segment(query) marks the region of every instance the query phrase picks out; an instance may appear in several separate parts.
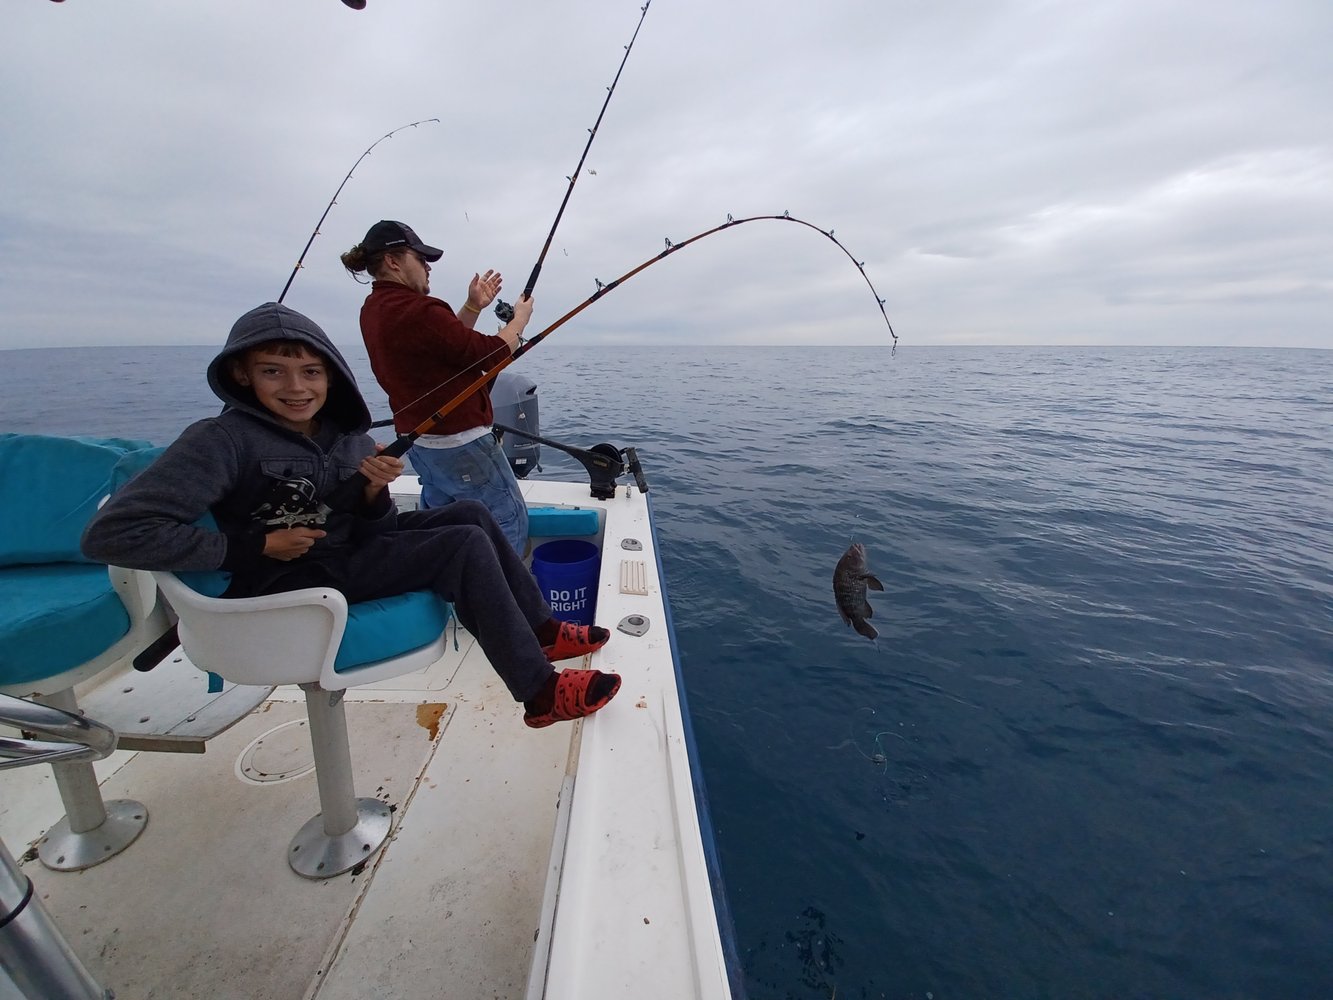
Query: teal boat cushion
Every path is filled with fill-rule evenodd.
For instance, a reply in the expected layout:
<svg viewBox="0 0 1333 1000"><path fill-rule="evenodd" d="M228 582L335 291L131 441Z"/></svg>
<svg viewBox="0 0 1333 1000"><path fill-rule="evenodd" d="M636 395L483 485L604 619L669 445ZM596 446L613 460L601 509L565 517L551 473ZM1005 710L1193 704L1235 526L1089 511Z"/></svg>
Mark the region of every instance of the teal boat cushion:
<svg viewBox="0 0 1333 1000"><path fill-rule="evenodd" d="M401 655L432 642L444 632L452 613L452 606L432 591L414 591L391 597L350 605L347 626L335 661L334 672L342 672L367 664Z"/></svg>
<svg viewBox="0 0 1333 1000"><path fill-rule="evenodd" d="M82 532L103 497L111 491L112 472L120 459L128 454L153 447L149 442L113 438L67 437L6 433L0 436L0 566L70 562L89 564L78 549Z"/></svg>
<svg viewBox="0 0 1333 1000"><path fill-rule="evenodd" d="M58 563L47 565L0 569L0 686L43 680L94 659L129 632L130 620L124 605L112 587L105 565Z"/></svg>
<svg viewBox="0 0 1333 1000"><path fill-rule="evenodd" d="M118 459L112 471L110 492L114 492L122 487L131 479L150 466L166 450L165 446L146 446L140 449L128 452Z"/></svg>
<svg viewBox="0 0 1333 1000"><path fill-rule="evenodd" d="M529 508L529 537L586 536L597 535L599 528L599 521L597 511L593 509L584 509L541 507Z"/></svg>

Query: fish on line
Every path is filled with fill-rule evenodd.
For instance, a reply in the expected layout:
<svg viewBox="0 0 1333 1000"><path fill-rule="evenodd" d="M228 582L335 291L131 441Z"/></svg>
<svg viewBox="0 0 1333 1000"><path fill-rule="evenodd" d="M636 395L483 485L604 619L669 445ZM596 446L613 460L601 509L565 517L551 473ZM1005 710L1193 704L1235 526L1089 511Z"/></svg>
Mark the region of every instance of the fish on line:
<svg viewBox="0 0 1333 1000"><path fill-rule="evenodd" d="M833 576L833 588L836 605L842 620L853 628L859 634L873 640L879 634L869 621L874 612L868 600L868 589L884 591L882 583L869 572L865 548L860 542L853 542L837 563Z"/></svg>

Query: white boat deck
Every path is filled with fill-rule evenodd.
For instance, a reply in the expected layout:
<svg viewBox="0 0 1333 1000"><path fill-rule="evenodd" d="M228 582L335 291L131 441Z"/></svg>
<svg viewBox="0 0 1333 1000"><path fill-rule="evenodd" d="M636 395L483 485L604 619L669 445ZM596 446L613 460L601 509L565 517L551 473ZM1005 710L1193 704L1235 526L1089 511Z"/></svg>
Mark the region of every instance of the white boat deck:
<svg viewBox="0 0 1333 1000"><path fill-rule="evenodd" d="M698 822L665 611L646 499L623 486L611 501L590 500L586 484L524 483L530 503L599 508L603 513L603 556L596 621L613 630L611 643L592 657L592 666L623 674L623 690L608 708L584 722L532 731L470 635L451 626L448 653L425 671L347 691L347 714L357 795L381 797L395 808L392 840L362 868L326 881L303 880L286 864L287 843L318 809L301 691L283 687L234 727L209 741L205 755L121 751L97 765L104 799L131 797L146 804L151 818L142 836L119 856L84 872L59 874L30 859L22 867L78 955L96 978L123 998L581 998L730 998ZM63 814L48 767L33 767L0 775L0 834L17 856ZM615 629L618 621L636 615L648 619L648 632L636 638ZM110 673L100 683L127 684L145 675ZM632 594L640 569L643 563L646 594ZM642 552L622 549L623 538L638 539Z"/></svg>

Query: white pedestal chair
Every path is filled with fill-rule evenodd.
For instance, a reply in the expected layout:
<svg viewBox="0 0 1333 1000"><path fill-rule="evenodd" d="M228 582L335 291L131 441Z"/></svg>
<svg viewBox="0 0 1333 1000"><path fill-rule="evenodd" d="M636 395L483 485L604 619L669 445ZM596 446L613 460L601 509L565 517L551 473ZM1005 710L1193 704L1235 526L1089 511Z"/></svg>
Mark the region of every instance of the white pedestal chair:
<svg viewBox="0 0 1333 1000"><path fill-rule="evenodd" d="M349 606L340 591L314 588L251 598L229 599L205 596L171 573L154 572L156 583L179 617L180 644L193 664L236 684L263 685L297 684L305 693L321 811L301 828L289 845L288 862L298 874L315 880L335 876L365 861L388 839L392 811L376 798L355 798L343 695L347 688L423 669L443 656L450 605L433 593L421 591Z"/></svg>
<svg viewBox="0 0 1333 1000"><path fill-rule="evenodd" d="M37 700L71 713L78 713L73 687L149 644L166 623L155 615L156 589L146 574L88 563L78 550L79 536L100 500L109 490L122 460L152 450L147 442L0 433L0 693ZM43 864L55 870L80 870L109 859L134 841L147 823L147 809L131 799L103 803L92 763L84 760L52 764L66 814L39 842L38 855Z"/></svg>

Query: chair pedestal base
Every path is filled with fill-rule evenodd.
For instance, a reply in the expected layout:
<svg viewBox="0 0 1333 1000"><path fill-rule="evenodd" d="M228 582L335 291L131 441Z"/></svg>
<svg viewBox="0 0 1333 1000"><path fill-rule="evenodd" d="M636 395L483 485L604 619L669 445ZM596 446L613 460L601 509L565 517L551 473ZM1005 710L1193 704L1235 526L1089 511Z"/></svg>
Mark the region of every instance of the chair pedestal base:
<svg viewBox="0 0 1333 1000"><path fill-rule="evenodd" d="M311 879L329 878L350 870L365 861L387 841L392 825L392 813L387 803L375 798L356 798L354 794L350 753L343 691L327 691L314 682L300 685L305 693L321 812L305 824L289 844L289 865L298 874Z"/></svg>
<svg viewBox="0 0 1333 1000"><path fill-rule="evenodd" d="M144 805L134 800L119 799L105 802L105 818L97 827L81 832L73 831L68 814L56 824L38 842L38 858L46 868L58 871L78 871L94 866L113 857L134 842L147 825L148 811Z"/></svg>
<svg viewBox="0 0 1333 1000"><path fill-rule="evenodd" d="M304 825L289 844L289 864L297 874L310 879L326 879L343 873L366 861L388 839L393 815L387 804L375 798L357 798L355 802L357 819L351 829L339 835L330 835L325 830L325 821L322 813L315 816Z"/></svg>
<svg viewBox="0 0 1333 1000"><path fill-rule="evenodd" d="M142 803L126 799L104 802L93 764L89 761L55 763L51 765L56 785L67 814L38 842L38 857L44 866L55 871L73 871L86 869L114 857L135 841L148 822L148 811ZM81 715L72 687L38 697L39 702L74 715Z"/></svg>

